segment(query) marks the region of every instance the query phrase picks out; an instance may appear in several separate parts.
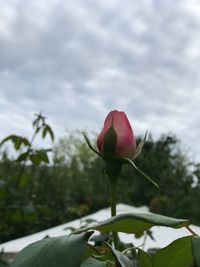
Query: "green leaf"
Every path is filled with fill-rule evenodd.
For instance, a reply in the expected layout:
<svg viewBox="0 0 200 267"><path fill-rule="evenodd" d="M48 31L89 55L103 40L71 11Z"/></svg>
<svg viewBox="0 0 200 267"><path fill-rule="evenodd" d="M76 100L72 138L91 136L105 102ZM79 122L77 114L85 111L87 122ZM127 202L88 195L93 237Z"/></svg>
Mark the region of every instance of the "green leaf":
<svg viewBox="0 0 200 267"><path fill-rule="evenodd" d="M14 144L16 150L19 150L22 145L27 146L31 145L30 144L27 138L26 138L19 136L13 136L12 140Z"/></svg>
<svg viewBox="0 0 200 267"><path fill-rule="evenodd" d="M35 207L37 211L37 213L44 215L49 216L50 212L51 214L51 209L48 207L44 205L35 205Z"/></svg>
<svg viewBox="0 0 200 267"><path fill-rule="evenodd" d="M161 249L156 253L154 258L153 261L153 267L188 267L193 266L193 261L192 254L191 243L193 236L185 236L187 237L180 238L176 240L166 247L162 249Z"/></svg>
<svg viewBox="0 0 200 267"><path fill-rule="evenodd" d="M67 267L65 266L74 267L80 267L82 260L83 255L86 247L87 241L93 232L87 232L87 233L79 235L62 236L58 237L46 238L40 241L33 243L22 250L16 257L10 267Z"/></svg>
<svg viewBox="0 0 200 267"><path fill-rule="evenodd" d="M137 256L139 267L152 267L153 265L153 258L146 252L140 249L139 248Z"/></svg>
<svg viewBox="0 0 200 267"><path fill-rule="evenodd" d="M27 138L22 138L21 141L25 146L29 146L30 144Z"/></svg>
<svg viewBox="0 0 200 267"><path fill-rule="evenodd" d="M46 124L44 128L43 129L42 136L44 139L47 133L50 135L50 136L53 142L55 138L54 139L54 134L50 126Z"/></svg>
<svg viewBox="0 0 200 267"><path fill-rule="evenodd" d="M109 266L107 265L108 263L106 262L102 262L97 260L93 258L89 258L81 264L81 267L105 267Z"/></svg>
<svg viewBox="0 0 200 267"><path fill-rule="evenodd" d="M87 231L91 229L95 230L99 230L101 232L117 232L130 233L134 233L136 234L149 229L153 226L165 226L175 228L180 228L186 226L190 224L190 221L185 219L177 219L157 214L151 213L124 213L111 218L101 222L89 227L78 230L75 232L80 232Z"/></svg>
<svg viewBox="0 0 200 267"><path fill-rule="evenodd" d="M10 140L12 141L14 136L16 135L10 135L8 136L1 141L0 143L0 147L6 142Z"/></svg>
<svg viewBox="0 0 200 267"><path fill-rule="evenodd" d="M43 128L42 135L43 140L45 138L48 131L48 128L46 126Z"/></svg>
<svg viewBox="0 0 200 267"><path fill-rule="evenodd" d="M135 263L132 261L125 255L119 251L115 249L107 243L106 243L108 247L109 247L115 258L120 267L135 267Z"/></svg>
<svg viewBox="0 0 200 267"><path fill-rule="evenodd" d="M39 165L41 161L41 157L37 154L39 153L33 153L29 155L30 160L31 160L34 165Z"/></svg>
<svg viewBox="0 0 200 267"><path fill-rule="evenodd" d="M35 208L32 206L30 206L26 205L25 207L24 205L22 209L23 213L23 221L29 223L33 223L34 219L35 221L37 217L36 214Z"/></svg>
<svg viewBox="0 0 200 267"><path fill-rule="evenodd" d="M14 222L12 223L17 223L21 222L23 216L22 214L22 210L20 208L16 208L16 209L12 211L13 210L10 210L9 215L9 221Z"/></svg>
<svg viewBox="0 0 200 267"><path fill-rule="evenodd" d="M194 262L196 265L196 267L200 267L200 237L198 236L194 236L192 239L192 251Z"/></svg>
<svg viewBox="0 0 200 267"><path fill-rule="evenodd" d="M39 156L41 161L46 162L44 163L49 163L49 159L47 153L43 150L38 150L34 153L38 154L36 155Z"/></svg>
<svg viewBox="0 0 200 267"><path fill-rule="evenodd" d="M29 157L33 164L38 165L42 162L40 161L46 162L44 163L49 163L49 161L47 153L45 150L38 150L34 151L32 154L31 153Z"/></svg>
<svg viewBox="0 0 200 267"><path fill-rule="evenodd" d="M22 186L22 188L26 186L29 182L31 178L32 178L30 174L26 173L23 173L21 177L20 176L19 184L21 188Z"/></svg>
<svg viewBox="0 0 200 267"><path fill-rule="evenodd" d="M12 140L14 144L15 149L18 150L20 149L21 143L22 138L18 136L15 136Z"/></svg>
<svg viewBox="0 0 200 267"><path fill-rule="evenodd" d="M27 152L20 154L16 160L16 161L20 162L26 160L27 156L28 158L29 152L28 150Z"/></svg>
<svg viewBox="0 0 200 267"><path fill-rule="evenodd" d="M25 138L20 136L14 135L9 135L0 142L0 148L5 142L9 141L13 141L12 142L16 150L19 150L22 144L24 144L24 146L28 146L29 145L29 141Z"/></svg>
<svg viewBox="0 0 200 267"><path fill-rule="evenodd" d="M16 135L11 135L9 136L8 136L1 141L0 146L2 146L5 142L9 141L13 141L12 142L14 145L16 150L18 150L20 146L20 138L22 138Z"/></svg>

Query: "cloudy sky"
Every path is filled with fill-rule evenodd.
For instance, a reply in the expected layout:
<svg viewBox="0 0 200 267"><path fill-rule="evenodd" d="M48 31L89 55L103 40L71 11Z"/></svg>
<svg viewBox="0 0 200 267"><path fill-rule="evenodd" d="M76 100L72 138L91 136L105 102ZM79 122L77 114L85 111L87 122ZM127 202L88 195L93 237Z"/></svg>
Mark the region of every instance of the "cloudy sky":
<svg viewBox="0 0 200 267"><path fill-rule="evenodd" d="M116 109L125 111L130 119L136 135L144 133L147 128L156 138L162 133L175 133L182 141L186 148L190 147L194 156L200 159L200 11L200 0L142 0L138 1L128 0L75 0L71 1L51 0L0 0L0 139L11 133L29 134L34 113L41 111L47 116L57 136L62 136L65 129L86 129L98 132L101 128L105 117L110 110Z"/></svg>

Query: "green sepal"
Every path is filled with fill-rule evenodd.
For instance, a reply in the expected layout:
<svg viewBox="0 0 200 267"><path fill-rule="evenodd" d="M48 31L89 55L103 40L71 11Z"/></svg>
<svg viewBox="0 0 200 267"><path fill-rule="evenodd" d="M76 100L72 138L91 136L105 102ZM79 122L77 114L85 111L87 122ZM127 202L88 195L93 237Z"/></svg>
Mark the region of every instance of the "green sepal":
<svg viewBox="0 0 200 267"><path fill-rule="evenodd" d="M134 157L133 156L132 160L138 157L142 151L144 145L147 139L147 133L148 135L147 130L143 138L137 147Z"/></svg>
<svg viewBox="0 0 200 267"><path fill-rule="evenodd" d="M137 167L133 161L127 158L120 158L123 160L129 163L142 175L147 179L155 186L158 188L159 188L159 185L154 181L146 174Z"/></svg>
<svg viewBox="0 0 200 267"><path fill-rule="evenodd" d="M90 141L87 136L86 133L82 132L82 134L84 137L89 148L99 156L102 157L100 153L94 148L93 147L90 142Z"/></svg>
<svg viewBox="0 0 200 267"><path fill-rule="evenodd" d="M104 136L103 141L103 158L107 161L108 159L108 161L116 159L116 152L117 136L116 132L113 126L111 126L107 131Z"/></svg>

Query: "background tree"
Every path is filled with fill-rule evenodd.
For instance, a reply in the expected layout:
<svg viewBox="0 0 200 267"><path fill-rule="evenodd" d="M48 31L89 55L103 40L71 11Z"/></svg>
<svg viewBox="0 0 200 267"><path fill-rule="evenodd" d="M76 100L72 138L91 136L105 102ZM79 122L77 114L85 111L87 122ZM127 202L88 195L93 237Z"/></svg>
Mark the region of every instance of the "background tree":
<svg viewBox="0 0 200 267"><path fill-rule="evenodd" d="M67 132L65 136L58 141L54 147L51 156L51 163L47 164L48 151L35 149L32 144L27 157L19 156L17 161L12 159L5 150L1 155L0 166L0 242L2 242L48 228L57 225L98 210L109 205L108 192L108 180L104 173L104 164L88 147L80 132ZM161 186L159 191L130 166L127 165L123 167L122 174L119 179L118 191L118 202L124 203L136 206L144 205L149 206L152 211L167 215L174 217L183 217L191 219L193 223L200 225L200 216L198 210L198 201L200 194L200 186L199 182L200 174L200 165L191 161L184 152L177 137L173 135L163 135L157 141L150 136L143 149L142 153L135 162L137 166L150 175ZM28 147L21 140L20 156L27 152ZM22 167L24 171L18 183L17 190L15 185ZM45 125L36 133L45 137L44 132ZM96 134L91 134L91 138L95 145L96 139ZM47 130L46 134L53 135L51 130L51 134ZM25 159L27 162L23 168ZM9 140L13 141L10 136Z"/></svg>
<svg viewBox="0 0 200 267"><path fill-rule="evenodd" d="M50 126L46 122L46 118L41 114L36 114L36 118L33 122L33 133L30 139L16 135L11 135L2 140L0 147L2 147L6 142L11 141L13 144L16 151L19 152L18 156L16 160L9 159L6 150L3 151L0 166L0 222L0 230L1 234L0 239L1 242L23 235L27 233L34 232L32 225L37 224L38 207L35 205L34 200L35 196L32 191L32 186L34 186L33 171L35 166L38 166L43 163L49 163L48 153L52 149L40 149L34 148L34 142L37 136L41 133L44 139L48 133L53 141L55 138Z"/></svg>

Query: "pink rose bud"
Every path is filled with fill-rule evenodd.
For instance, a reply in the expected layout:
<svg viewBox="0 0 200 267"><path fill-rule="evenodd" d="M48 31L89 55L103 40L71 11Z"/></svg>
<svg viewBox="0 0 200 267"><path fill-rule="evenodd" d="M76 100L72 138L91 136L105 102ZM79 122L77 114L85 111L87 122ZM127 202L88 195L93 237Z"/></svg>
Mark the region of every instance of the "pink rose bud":
<svg viewBox="0 0 200 267"><path fill-rule="evenodd" d="M105 120L103 129L99 135L97 141L97 147L101 155L106 159L110 159L122 157L132 159L134 156L136 152L136 143L134 135L131 126L127 117L125 113L114 110L109 113Z"/></svg>

